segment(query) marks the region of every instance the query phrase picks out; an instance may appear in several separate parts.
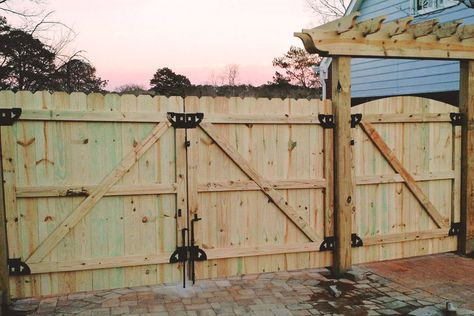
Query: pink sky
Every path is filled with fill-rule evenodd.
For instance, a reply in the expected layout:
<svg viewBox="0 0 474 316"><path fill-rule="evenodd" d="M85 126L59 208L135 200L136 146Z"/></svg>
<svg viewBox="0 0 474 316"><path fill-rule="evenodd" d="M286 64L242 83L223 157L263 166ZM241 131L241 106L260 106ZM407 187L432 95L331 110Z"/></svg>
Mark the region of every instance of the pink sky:
<svg viewBox="0 0 474 316"><path fill-rule="evenodd" d="M78 34L74 44L77 49L85 50L87 58L95 65L100 76L109 80L109 89L128 83L135 83L147 86L155 70L165 66L190 78L194 84L210 82L213 72L218 76L227 64L238 64L240 68L239 83L261 84L271 80L274 70L271 64L272 59L285 53L291 45L302 46L301 42L292 35L294 31L310 26L314 18L303 0L174 0L170 1L158 0L84 0L80 1L48 0L48 7L56 11L54 16L73 28Z"/></svg>

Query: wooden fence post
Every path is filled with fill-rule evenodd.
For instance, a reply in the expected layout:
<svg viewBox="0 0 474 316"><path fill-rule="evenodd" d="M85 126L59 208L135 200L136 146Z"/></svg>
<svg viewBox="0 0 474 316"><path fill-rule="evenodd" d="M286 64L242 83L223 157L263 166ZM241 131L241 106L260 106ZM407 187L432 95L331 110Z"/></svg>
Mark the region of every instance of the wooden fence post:
<svg viewBox="0 0 474 316"><path fill-rule="evenodd" d="M0 314L1 316L1 311L9 302L9 284L8 257L7 239L6 224L6 218L4 198L3 181L3 167L0 158L0 224ZM1 145L0 147L0 154L1 152ZM1 133L0 136L1 139Z"/></svg>
<svg viewBox="0 0 474 316"><path fill-rule="evenodd" d="M461 170L461 232L459 240L459 249L462 254L474 254L474 61L461 61L460 78L460 111L463 115L465 120L462 129Z"/></svg>
<svg viewBox="0 0 474 316"><path fill-rule="evenodd" d="M335 117L334 136L334 211L335 233L335 241L333 272L337 277L341 276L351 267L352 261L351 239L352 227L352 213L354 205L354 200L355 182L353 178L353 163L351 137L351 57L334 57L332 63L332 96L333 112Z"/></svg>

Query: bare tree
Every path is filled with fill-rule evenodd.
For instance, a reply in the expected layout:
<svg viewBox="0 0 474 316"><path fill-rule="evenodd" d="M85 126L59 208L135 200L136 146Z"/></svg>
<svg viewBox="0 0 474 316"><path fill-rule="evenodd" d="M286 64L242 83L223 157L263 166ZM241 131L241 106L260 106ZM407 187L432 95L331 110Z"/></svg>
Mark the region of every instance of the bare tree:
<svg viewBox="0 0 474 316"><path fill-rule="evenodd" d="M325 23L335 19L344 15L346 12L350 2L350 0L306 0L306 2L309 7L320 19L320 23Z"/></svg>
<svg viewBox="0 0 474 316"><path fill-rule="evenodd" d="M239 76L239 65L237 64L230 64L225 66L222 76L223 78L223 84L224 84L231 86L236 86L237 84L237 80Z"/></svg>

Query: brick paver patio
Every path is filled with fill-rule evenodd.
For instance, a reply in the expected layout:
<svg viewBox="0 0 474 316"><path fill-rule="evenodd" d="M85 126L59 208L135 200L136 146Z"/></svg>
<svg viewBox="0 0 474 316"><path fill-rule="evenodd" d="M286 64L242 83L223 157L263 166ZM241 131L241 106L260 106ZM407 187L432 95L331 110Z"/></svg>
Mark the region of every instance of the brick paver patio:
<svg viewBox="0 0 474 316"><path fill-rule="evenodd" d="M452 302L457 308L458 315L474 315L469 309L474 309L474 260L450 254L371 264L356 267L351 279L331 279L327 270L317 269L289 272L270 273L212 280L200 280L193 286L184 289L179 285L161 285L72 294L67 296L25 299L14 302L10 315L182 315L376 315L437 315L441 315L447 301Z"/></svg>

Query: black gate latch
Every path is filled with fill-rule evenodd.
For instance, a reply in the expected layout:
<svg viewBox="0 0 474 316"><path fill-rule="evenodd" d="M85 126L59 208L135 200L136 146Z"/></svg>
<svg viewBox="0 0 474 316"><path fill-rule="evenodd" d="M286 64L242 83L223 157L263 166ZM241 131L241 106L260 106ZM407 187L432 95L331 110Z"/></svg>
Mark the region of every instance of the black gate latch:
<svg viewBox="0 0 474 316"><path fill-rule="evenodd" d="M8 260L7 264L8 262L9 275L14 276L30 275L31 273L30 267L24 262L21 261L21 258L13 258Z"/></svg>
<svg viewBox="0 0 474 316"><path fill-rule="evenodd" d="M203 261L207 260L207 254L198 246L182 246L177 248L172 254L169 261L171 263L181 263L189 261Z"/></svg>
<svg viewBox="0 0 474 316"><path fill-rule="evenodd" d="M22 108L0 108L0 126L10 126L20 118L22 112Z"/></svg>
<svg viewBox="0 0 474 316"><path fill-rule="evenodd" d="M181 230L182 242L182 246L178 247L172 254L169 260L170 263L184 263L188 262L190 266L191 278L194 285L195 281L195 261L203 261L207 260L207 255L203 249L199 248L195 243L194 226L196 222L202 220L194 213L194 217L191 221L190 241L190 245L187 245L186 240L187 242L186 233L188 231L187 227ZM186 285L186 264L183 264L183 287L187 286Z"/></svg>
<svg viewBox="0 0 474 316"><path fill-rule="evenodd" d="M196 112L198 113L184 113L168 112L167 117L171 124L174 128L184 128L189 129L196 128L202 121L204 117L204 113Z"/></svg>

